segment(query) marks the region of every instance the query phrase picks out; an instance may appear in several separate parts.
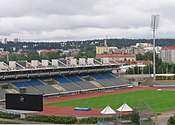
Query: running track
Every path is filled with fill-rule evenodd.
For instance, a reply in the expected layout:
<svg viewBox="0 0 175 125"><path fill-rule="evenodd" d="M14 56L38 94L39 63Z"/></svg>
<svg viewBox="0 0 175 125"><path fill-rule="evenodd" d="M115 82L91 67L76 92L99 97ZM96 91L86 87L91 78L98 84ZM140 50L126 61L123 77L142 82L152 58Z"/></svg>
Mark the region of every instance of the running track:
<svg viewBox="0 0 175 125"><path fill-rule="evenodd" d="M69 107L55 106L44 106L44 110L42 112L36 113L35 114L43 115L47 115L64 116L78 116L82 117L89 116L101 116L100 111L102 110L97 109L93 109L90 111L75 111L73 107ZM72 100L82 98L86 98L90 97L101 96L111 94L116 94L126 92L130 92L140 90L156 90L159 88L147 87L139 87L135 88L128 88L115 90L109 91L97 92L82 94L72 95L68 96L64 96L52 98L43 99L45 104L51 102L56 102L68 100ZM175 90L175 88L160 88L163 90Z"/></svg>

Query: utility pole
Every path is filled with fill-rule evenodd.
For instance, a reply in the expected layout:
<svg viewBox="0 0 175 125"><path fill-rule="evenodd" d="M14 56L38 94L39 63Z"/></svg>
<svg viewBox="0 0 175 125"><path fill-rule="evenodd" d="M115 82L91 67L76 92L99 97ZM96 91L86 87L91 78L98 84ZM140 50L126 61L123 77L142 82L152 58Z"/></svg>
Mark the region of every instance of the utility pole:
<svg viewBox="0 0 175 125"><path fill-rule="evenodd" d="M155 48L155 34L157 27L158 29L159 19L159 15L157 15L153 14L151 18L151 26L153 33L153 79L155 82L156 78L156 72L155 59L156 55Z"/></svg>

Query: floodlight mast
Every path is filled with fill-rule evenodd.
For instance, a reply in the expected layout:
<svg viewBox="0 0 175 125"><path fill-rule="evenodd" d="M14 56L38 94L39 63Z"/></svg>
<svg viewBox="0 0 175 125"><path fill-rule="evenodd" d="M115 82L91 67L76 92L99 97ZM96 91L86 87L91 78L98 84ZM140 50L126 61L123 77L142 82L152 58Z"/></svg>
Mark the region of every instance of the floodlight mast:
<svg viewBox="0 0 175 125"><path fill-rule="evenodd" d="M157 27L158 29L159 21L159 15L157 15L153 14L151 18L151 26L153 33L153 80L156 80L156 72L155 59L156 55L155 48L155 34Z"/></svg>

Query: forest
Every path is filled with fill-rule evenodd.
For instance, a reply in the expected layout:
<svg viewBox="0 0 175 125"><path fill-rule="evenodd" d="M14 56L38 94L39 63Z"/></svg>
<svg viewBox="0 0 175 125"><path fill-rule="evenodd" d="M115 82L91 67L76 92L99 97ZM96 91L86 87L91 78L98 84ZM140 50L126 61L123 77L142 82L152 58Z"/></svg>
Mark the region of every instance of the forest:
<svg viewBox="0 0 175 125"><path fill-rule="evenodd" d="M83 49L84 47L93 46L103 46L104 44L104 39L95 39L93 40L78 41L74 41L56 42L35 42L27 41L15 43L13 41L9 41L7 44L4 44L0 43L0 48L4 48L5 51L7 51L11 52L16 51L16 52L20 49L34 50L49 49L65 49L63 50L70 49ZM152 39L120 39L114 38L116 39L108 39L107 41L107 45L110 46L114 46L120 48L124 47L128 47L137 43L152 43ZM175 39L156 39L156 45L159 46L171 46L175 45Z"/></svg>

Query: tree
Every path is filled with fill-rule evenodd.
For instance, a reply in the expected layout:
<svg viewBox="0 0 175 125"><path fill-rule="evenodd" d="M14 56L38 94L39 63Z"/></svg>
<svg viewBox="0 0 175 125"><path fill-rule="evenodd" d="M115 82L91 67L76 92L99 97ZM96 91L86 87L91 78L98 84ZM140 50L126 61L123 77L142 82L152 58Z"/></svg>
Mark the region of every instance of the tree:
<svg viewBox="0 0 175 125"><path fill-rule="evenodd" d="M96 55L95 46L88 46L82 49L80 49L80 52L74 57L77 58L95 58Z"/></svg>
<svg viewBox="0 0 175 125"><path fill-rule="evenodd" d="M40 60L40 57L38 53L34 51L32 51L28 53L27 56L27 61L34 60Z"/></svg>
<svg viewBox="0 0 175 125"><path fill-rule="evenodd" d="M134 74L134 69L129 67L127 71L126 70L127 74Z"/></svg>

